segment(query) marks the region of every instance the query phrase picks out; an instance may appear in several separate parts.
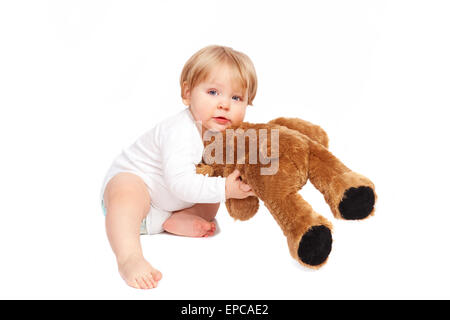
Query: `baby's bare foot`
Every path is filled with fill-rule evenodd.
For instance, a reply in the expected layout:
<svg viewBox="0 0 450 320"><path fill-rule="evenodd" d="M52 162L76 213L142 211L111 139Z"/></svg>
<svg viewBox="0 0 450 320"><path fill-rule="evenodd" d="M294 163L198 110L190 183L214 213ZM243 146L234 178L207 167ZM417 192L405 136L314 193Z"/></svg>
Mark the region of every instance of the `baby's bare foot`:
<svg viewBox="0 0 450 320"><path fill-rule="evenodd" d="M193 237L205 237L212 236L216 230L216 226L214 222L209 222L202 218L198 216L190 214L183 213L174 213L164 224L164 229L168 232L179 235Z"/></svg>
<svg viewBox="0 0 450 320"><path fill-rule="evenodd" d="M155 288L162 277L161 272L154 268L145 260L143 256L131 256L123 261L118 263L119 271L121 276L129 286L139 289L148 289Z"/></svg>

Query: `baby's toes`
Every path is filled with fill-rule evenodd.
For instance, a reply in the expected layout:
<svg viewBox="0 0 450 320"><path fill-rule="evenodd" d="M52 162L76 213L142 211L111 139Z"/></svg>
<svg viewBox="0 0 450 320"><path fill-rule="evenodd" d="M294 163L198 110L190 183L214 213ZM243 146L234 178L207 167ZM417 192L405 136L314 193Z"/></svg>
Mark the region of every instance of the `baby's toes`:
<svg viewBox="0 0 450 320"><path fill-rule="evenodd" d="M209 230L207 230L204 236L206 237L214 235L216 228L215 223L213 222L211 222L209 228Z"/></svg>
<svg viewBox="0 0 450 320"><path fill-rule="evenodd" d="M150 289L156 287L155 281L153 279L151 275L151 274L147 275L144 275L142 278L143 281L146 285L146 289Z"/></svg>
<svg viewBox="0 0 450 320"><path fill-rule="evenodd" d="M162 277L162 273L159 271L155 269L151 271L152 277L155 283L156 284L160 281Z"/></svg>
<svg viewBox="0 0 450 320"><path fill-rule="evenodd" d="M201 219L197 220L193 223L194 232L194 236L198 237L202 237L206 236L211 227L209 222L208 222L205 220L202 219L200 220Z"/></svg>
<svg viewBox="0 0 450 320"><path fill-rule="evenodd" d="M161 274L158 270L157 272L160 274L159 278L155 278L156 274L156 272L153 271L145 276L145 281L146 279L147 284L150 284L152 288L156 288L159 280L161 279ZM155 272L155 276L154 274Z"/></svg>
<svg viewBox="0 0 450 320"><path fill-rule="evenodd" d="M130 279L132 280L127 280L125 281L127 285L128 285L133 288L138 289L140 289L140 287L137 281L135 280L137 279Z"/></svg>
<svg viewBox="0 0 450 320"><path fill-rule="evenodd" d="M209 231L210 235L213 235L214 234L216 230L216 226L214 222L212 222L211 225L211 229Z"/></svg>
<svg viewBox="0 0 450 320"><path fill-rule="evenodd" d="M149 289L148 285L147 284L142 276L139 276L135 278L137 285L138 283L138 288L141 289Z"/></svg>

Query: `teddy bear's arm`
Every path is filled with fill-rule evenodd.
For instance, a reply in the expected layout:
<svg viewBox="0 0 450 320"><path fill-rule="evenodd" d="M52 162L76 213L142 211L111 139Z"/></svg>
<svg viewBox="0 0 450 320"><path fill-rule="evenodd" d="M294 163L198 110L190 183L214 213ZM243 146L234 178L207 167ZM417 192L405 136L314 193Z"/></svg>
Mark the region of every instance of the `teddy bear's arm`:
<svg viewBox="0 0 450 320"><path fill-rule="evenodd" d="M258 210L259 206L259 199L254 196L250 196L243 199L226 199L226 205L227 209L231 217L243 221L247 220L251 218L255 215Z"/></svg>
<svg viewBox="0 0 450 320"><path fill-rule="evenodd" d="M318 142L326 148L328 148L328 137L326 132L319 126L298 118L290 118L280 117L270 121L269 123L284 126L292 130L295 130L307 136L314 141Z"/></svg>
<svg viewBox="0 0 450 320"><path fill-rule="evenodd" d="M199 174L213 176L214 174L214 169L212 166L202 163L200 163L196 165L196 173Z"/></svg>

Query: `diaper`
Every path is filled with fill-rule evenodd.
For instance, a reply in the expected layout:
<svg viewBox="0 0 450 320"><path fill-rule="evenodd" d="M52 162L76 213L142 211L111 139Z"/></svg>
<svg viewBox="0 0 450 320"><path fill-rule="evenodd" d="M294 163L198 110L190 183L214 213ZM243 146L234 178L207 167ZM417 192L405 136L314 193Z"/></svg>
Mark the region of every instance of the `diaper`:
<svg viewBox="0 0 450 320"><path fill-rule="evenodd" d="M164 232L163 225L166 220L170 217L172 213L158 208L154 206L151 203L149 212L147 216L144 220L146 225L146 229L149 235L150 234L156 234Z"/></svg>
<svg viewBox="0 0 450 320"><path fill-rule="evenodd" d="M163 225L166 220L170 217L172 213L161 209L157 208L151 204L150 209L147 215L141 223L140 228L140 234L145 235L156 234L164 232ZM102 207L104 215L106 216L106 209L102 200Z"/></svg>

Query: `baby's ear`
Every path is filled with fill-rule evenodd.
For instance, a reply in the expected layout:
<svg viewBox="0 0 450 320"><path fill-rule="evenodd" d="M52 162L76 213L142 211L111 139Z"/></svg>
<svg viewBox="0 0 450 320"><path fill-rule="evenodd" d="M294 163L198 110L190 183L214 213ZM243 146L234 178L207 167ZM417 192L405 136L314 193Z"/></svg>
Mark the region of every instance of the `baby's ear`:
<svg viewBox="0 0 450 320"><path fill-rule="evenodd" d="M190 101L191 95L190 89L186 81L184 81L182 87L182 100L184 104L188 106L190 105Z"/></svg>

